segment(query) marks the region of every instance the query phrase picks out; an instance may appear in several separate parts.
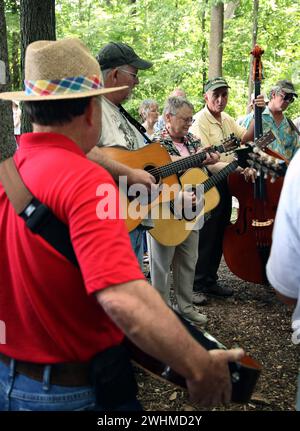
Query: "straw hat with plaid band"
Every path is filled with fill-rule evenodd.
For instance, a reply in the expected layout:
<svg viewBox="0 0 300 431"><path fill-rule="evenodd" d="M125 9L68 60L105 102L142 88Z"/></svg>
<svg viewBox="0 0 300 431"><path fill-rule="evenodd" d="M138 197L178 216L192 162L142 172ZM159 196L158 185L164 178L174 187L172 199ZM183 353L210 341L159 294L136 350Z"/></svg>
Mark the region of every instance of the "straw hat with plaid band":
<svg viewBox="0 0 300 431"><path fill-rule="evenodd" d="M0 99L8 100L27 101L40 101L66 99L71 99L95 96L113 92L127 88L127 86L110 88L103 88L101 71L98 63L84 44L79 39L71 38L54 41L37 41L32 43L27 47L25 59L25 91L0 93Z"/></svg>

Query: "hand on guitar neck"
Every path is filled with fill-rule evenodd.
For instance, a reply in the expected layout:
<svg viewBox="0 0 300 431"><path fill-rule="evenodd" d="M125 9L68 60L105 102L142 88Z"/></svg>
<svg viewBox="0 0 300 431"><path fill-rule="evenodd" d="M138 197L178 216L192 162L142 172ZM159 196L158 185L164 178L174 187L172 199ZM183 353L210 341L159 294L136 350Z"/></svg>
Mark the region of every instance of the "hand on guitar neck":
<svg viewBox="0 0 300 431"><path fill-rule="evenodd" d="M149 191L151 191L151 187L152 187L156 184L156 180L155 177L148 172L142 169L130 169L129 172L127 176L128 185L141 184L146 186Z"/></svg>
<svg viewBox="0 0 300 431"><path fill-rule="evenodd" d="M201 163L201 165L213 165L219 162L220 158L220 154L214 147L210 146L204 148L202 147L197 150L195 154L201 154L205 153L205 158ZM179 161L185 158L191 156L182 157L184 156L170 155L171 159L174 163L174 161Z"/></svg>
<svg viewBox="0 0 300 431"><path fill-rule="evenodd" d="M205 147L204 149L200 149L196 152L199 153L202 151L206 151L207 152L205 160L201 163L204 165L213 165L219 162L220 158L220 153L214 149L212 152L210 147Z"/></svg>

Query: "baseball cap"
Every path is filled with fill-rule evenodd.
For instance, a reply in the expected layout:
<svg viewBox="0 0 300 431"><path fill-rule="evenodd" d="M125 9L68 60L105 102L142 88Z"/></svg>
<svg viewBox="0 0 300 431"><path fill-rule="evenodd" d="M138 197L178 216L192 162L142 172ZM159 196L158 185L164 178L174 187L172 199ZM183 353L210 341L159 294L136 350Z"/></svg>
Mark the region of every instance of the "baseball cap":
<svg viewBox="0 0 300 431"><path fill-rule="evenodd" d="M102 70L117 67L123 65L130 65L138 69L147 69L153 66L153 63L147 61L140 58L131 47L124 43L118 42L110 42L102 48L99 52L96 58L100 65Z"/></svg>
<svg viewBox="0 0 300 431"><path fill-rule="evenodd" d="M291 81L285 80L281 80L276 83L277 88L278 86L279 88L279 89L283 91L287 94L292 94L296 97L298 97L297 92L296 94L295 88Z"/></svg>
<svg viewBox="0 0 300 431"><path fill-rule="evenodd" d="M227 82L223 77L216 77L210 80L209 80L205 83L204 90L205 93L210 90L212 91L218 88L225 87L230 88L230 87Z"/></svg>

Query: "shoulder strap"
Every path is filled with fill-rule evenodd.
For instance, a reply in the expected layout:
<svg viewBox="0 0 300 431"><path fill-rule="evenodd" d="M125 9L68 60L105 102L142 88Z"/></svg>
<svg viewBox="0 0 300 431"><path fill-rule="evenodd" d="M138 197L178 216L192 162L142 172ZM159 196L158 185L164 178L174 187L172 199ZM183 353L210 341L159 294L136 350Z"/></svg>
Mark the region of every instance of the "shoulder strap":
<svg viewBox="0 0 300 431"><path fill-rule="evenodd" d="M142 124L141 124L136 120L120 105L118 107L120 112L138 131L144 138L148 143L150 143L152 142L146 134L146 129L144 128Z"/></svg>
<svg viewBox="0 0 300 431"><path fill-rule="evenodd" d="M43 204L31 194L25 185L16 167L13 159L9 158L0 164L0 180L4 188L8 198L19 216L23 218L27 226L34 234L38 234L56 250L70 261L74 266L79 267L70 237L68 226L58 219L48 207Z"/></svg>
<svg viewBox="0 0 300 431"><path fill-rule="evenodd" d="M290 118L286 117L287 120L289 124L293 131L294 130L298 135L299 136L300 136L300 132L299 130Z"/></svg>

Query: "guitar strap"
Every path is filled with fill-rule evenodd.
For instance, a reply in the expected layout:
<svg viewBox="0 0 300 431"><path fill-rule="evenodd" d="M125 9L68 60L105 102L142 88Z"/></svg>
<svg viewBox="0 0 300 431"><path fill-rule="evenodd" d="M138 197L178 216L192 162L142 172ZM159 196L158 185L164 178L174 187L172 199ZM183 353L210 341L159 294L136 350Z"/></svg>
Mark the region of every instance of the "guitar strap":
<svg viewBox="0 0 300 431"><path fill-rule="evenodd" d="M0 164L0 180L3 186L9 200L18 215L25 221L26 225L34 234L38 234L43 238L55 249L59 252L77 267L79 267L76 256L74 252L69 233L68 226L58 219L49 208L33 196L27 188L22 179L15 165L13 158L11 157Z"/></svg>
<svg viewBox="0 0 300 431"><path fill-rule="evenodd" d="M299 136L300 136L300 132L296 125L294 123L290 118L286 117L287 120L292 130L296 132L298 135Z"/></svg>
<svg viewBox="0 0 300 431"><path fill-rule="evenodd" d="M141 124L135 119L120 105L118 105L119 111L123 117L137 129L139 133L143 136L147 143L151 143L152 142L146 134L146 130L142 124Z"/></svg>
<svg viewBox="0 0 300 431"><path fill-rule="evenodd" d="M0 164L0 180L2 183L9 200L19 216L23 218L28 228L35 234L39 235L76 267L80 268L74 252L70 237L68 226L56 217L48 207L43 204L30 193L24 183L15 165L14 161L11 157ZM116 407L136 398L138 389L128 351L123 342L121 344L108 348L101 352L96 354L91 360L89 368L89 378L94 389L97 404L101 405L108 410L114 410ZM13 186L17 187L14 191Z"/></svg>

